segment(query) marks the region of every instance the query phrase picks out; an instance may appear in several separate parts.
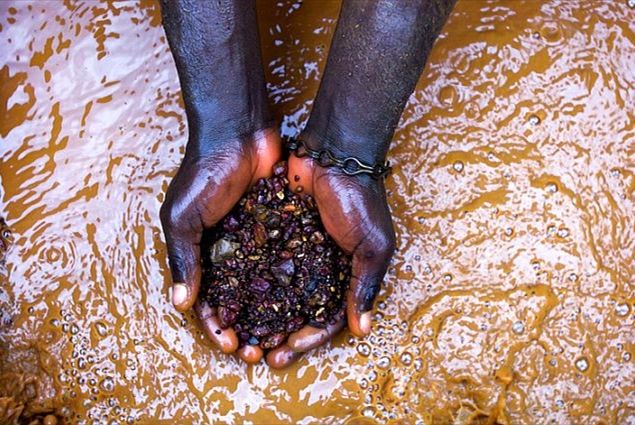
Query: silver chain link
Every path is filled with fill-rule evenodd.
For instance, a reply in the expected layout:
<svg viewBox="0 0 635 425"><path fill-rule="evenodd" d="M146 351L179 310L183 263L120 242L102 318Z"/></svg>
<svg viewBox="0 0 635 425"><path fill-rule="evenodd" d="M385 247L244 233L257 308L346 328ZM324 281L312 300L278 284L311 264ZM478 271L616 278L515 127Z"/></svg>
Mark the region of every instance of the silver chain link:
<svg viewBox="0 0 635 425"><path fill-rule="evenodd" d="M287 149L295 154L298 158L309 157L314 160L322 167L337 167L341 169L343 173L350 176L362 174L369 174L372 178L377 179L384 177L391 171L391 167L388 161L383 164L378 163L372 166L366 164L355 157L348 157L341 159L334 156L332 152L327 149L319 150L314 150L306 146L306 143L300 139L287 139Z"/></svg>

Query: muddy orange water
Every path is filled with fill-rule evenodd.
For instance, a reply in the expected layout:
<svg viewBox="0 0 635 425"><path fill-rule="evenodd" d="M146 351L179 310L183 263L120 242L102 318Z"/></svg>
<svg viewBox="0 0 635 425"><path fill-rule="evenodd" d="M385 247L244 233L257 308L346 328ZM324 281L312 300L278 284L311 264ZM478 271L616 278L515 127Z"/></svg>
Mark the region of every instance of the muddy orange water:
<svg viewBox="0 0 635 425"><path fill-rule="evenodd" d="M345 332L286 371L273 371L263 364L250 367L215 350L203 336L192 314L178 314L168 301L169 276L158 212L167 186L182 158L187 131L177 77L155 3L0 2L0 135L1 209L14 238L0 277L0 396L0 423L20 416L69 423L237 423L368 424L377 423L434 424L457 423L562 424L635 423L635 3L631 1L463 1L458 3L435 48L419 84L406 109L389 154L396 170L386 183L400 244L377 304L373 334L361 342ZM296 135L309 115L339 8L337 1L263 2L258 3L270 98L285 135Z"/></svg>

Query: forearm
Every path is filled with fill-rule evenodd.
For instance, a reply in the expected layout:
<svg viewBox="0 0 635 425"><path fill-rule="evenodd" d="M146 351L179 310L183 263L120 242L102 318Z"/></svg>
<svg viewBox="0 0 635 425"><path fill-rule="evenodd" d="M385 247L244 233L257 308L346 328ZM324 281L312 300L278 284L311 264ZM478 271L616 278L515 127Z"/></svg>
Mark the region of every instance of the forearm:
<svg viewBox="0 0 635 425"><path fill-rule="evenodd" d="M248 136L271 125L272 117L268 109L264 75L262 66L254 0L162 0L163 25L177 68L187 115L191 140L214 142L213 141Z"/></svg>
<svg viewBox="0 0 635 425"><path fill-rule="evenodd" d="M453 6L455 0L344 0L320 88L304 135L312 148L329 148L336 154L356 156L370 163L380 162L384 160L395 129L408 97L413 91L434 42Z"/></svg>

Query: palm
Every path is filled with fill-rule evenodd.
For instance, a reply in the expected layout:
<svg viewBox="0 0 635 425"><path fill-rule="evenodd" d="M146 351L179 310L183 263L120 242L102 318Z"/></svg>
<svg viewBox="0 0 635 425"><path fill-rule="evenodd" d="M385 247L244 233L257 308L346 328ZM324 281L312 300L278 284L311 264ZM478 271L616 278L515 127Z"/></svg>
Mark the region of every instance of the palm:
<svg viewBox="0 0 635 425"><path fill-rule="evenodd" d="M347 317L349 327L354 334L362 336L368 333L370 325L368 312L376 295L394 249L394 234L391 217L386 201L383 182L364 176L354 177L343 175L339 170L322 168L309 159L292 156L289 160L289 178L292 190L314 195L321 218L328 233L343 250L353 256L352 278L347 296ZM290 336L289 344L295 351L305 351L319 345L327 340L342 327L343 323L323 330L307 327Z"/></svg>
<svg viewBox="0 0 635 425"><path fill-rule="evenodd" d="M200 246L201 238L204 230L213 226L229 212L253 182L259 178L268 176L274 163L279 159L280 153L279 137L272 131L258 133L252 139L231 141L222 144L222 148L208 151L203 156L188 151L180 168L167 191L166 199L161 209L161 218L167 242L170 267L175 287L173 294L173 301L178 310L185 311L192 307L196 301L200 286L201 275ZM235 333L232 329L221 330L215 311L205 303L196 303L196 311L209 337L225 352L235 352L238 343Z"/></svg>

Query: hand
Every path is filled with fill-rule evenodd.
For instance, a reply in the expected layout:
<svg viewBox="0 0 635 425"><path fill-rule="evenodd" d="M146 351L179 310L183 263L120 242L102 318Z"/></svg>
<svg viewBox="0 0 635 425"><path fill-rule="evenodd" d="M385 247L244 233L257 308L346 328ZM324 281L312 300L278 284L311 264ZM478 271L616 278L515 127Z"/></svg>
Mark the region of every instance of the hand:
<svg viewBox="0 0 635 425"><path fill-rule="evenodd" d="M226 141L206 141L204 150L199 140L189 140L184 160L169 187L160 214L167 244L169 262L173 280L172 302L179 311L185 311L194 306L208 336L225 353L235 352L238 346L238 339L233 329L221 329L214 309L202 302L196 302L201 280L200 242L204 229L212 227L227 214L251 185L260 178L270 176L273 164L280 159L280 140L276 130L264 130L245 138L238 138ZM249 354L250 347L246 346L238 352L245 360L245 353Z"/></svg>
<svg viewBox="0 0 635 425"><path fill-rule="evenodd" d="M351 282L347 295L347 315L348 325L353 334L359 337L367 335L370 331L372 319L371 310L395 247L395 237L382 180L375 180L368 176L347 176L339 170L332 168L322 168L309 158L298 158L293 155L289 158L289 179L292 191L298 192L298 188L302 186L301 193L311 194L315 200L326 230L329 234L342 249L353 257ZM280 360L290 360L290 351L297 353L307 351L324 343L340 330L344 325L343 321L323 329L308 326L291 335L284 346L268 354L267 359L270 364Z"/></svg>

